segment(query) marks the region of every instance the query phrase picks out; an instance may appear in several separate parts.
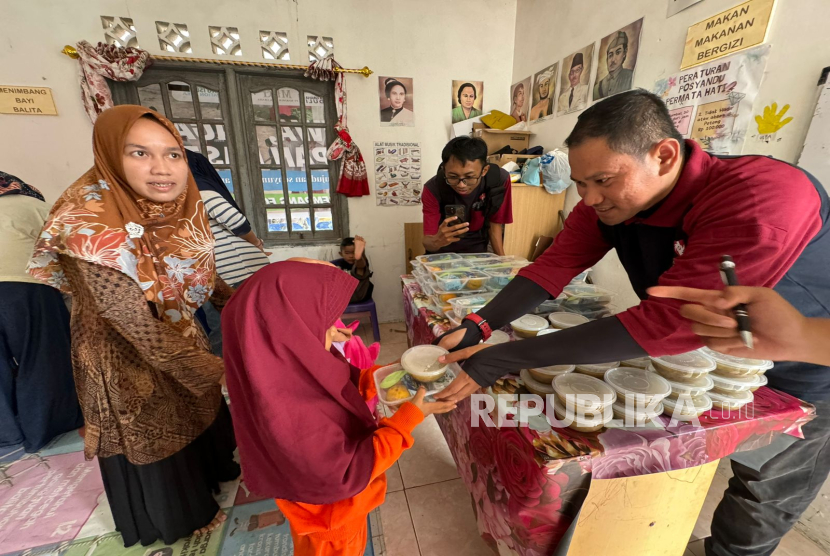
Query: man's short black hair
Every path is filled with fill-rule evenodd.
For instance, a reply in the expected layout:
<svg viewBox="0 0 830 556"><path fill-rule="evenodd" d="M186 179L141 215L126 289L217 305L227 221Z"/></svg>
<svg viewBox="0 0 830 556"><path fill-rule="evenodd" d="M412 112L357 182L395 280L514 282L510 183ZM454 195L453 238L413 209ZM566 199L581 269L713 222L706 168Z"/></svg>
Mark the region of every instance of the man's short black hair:
<svg viewBox="0 0 830 556"><path fill-rule="evenodd" d="M461 86L458 90L458 102L461 103L461 95L463 90L468 87L473 89L474 95L474 99L477 99L477 92L475 86L471 83L468 82L461 85Z"/></svg>
<svg viewBox="0 0 830 556"><path fill-rule="evenodd" d="M483 165L487 165L487 145L481 138L473 138L466 136L461 136L450 140L444 148L441 155L443 164L447 164L450 158L454 158L463 164L469 161L481 161Z"/></svg>
<svg viewBox="0 0 830 556"><path fill-rule="evenodd" d="M347 237L342 239L340 245L340 249L341 251L345 248L349 246L354 246L355 242L354 241L354 237Z"/></svg>
<svg viewBox="0 0 830 556"><path fill-rule="evenodd" d="M625 154L643 158L655 144L667 138L676 139L683 147L684 139L674 125L665 103L658 96L643 89L635 89L606 98L584 111L579 117L574 129L565 141L567 148L574 148L591 138L605 138L610 149Z"/></svg>

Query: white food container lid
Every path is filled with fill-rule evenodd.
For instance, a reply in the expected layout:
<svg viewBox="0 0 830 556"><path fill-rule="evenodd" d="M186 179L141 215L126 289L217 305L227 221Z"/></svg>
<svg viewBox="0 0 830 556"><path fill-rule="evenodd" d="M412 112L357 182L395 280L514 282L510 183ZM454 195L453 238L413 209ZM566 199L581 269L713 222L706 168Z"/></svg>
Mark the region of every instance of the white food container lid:
<svg viewBox="0 0 830 556"><path fill-rule="evenodd" d="M609 385L620 395L625 395L629 393L638 394L642 394L651 398L663 398L667 396L671 393L671 387L665 379L657 374L643 369L638 369L626 367L620 367L608 370L605 374L605 382Z"/></svg>
<svg viewBox="0 0 830 556"><path fill-rule="evenodd" d="M573 365L553 365L555 366L539 367L535 367L531 369L539 374L543 374L549 376L551 381L557 376L573 372L576 366Z"/></svg>
<svg viewBox="0 0 830 556"><path fill-rule="evenodd" d="M505 332L501 330L493 330L490 337L484 344L495 345L507 343L510 341L510 336Z"/></svg>
<svg viewBox="0 0 830 556"><path fill-rule="evenodd" d="M719 375L714 372L709 375L713 381L714 387L722 387L747 390L762 384L761 375L753 375L748 377L736 378Z"/></svg>
<svg viewBox="0 0 830 556"><path fill-rule="evenodd" d="M527 314L515 320L510 325L523 331L536 332L549 328L548 322L543 318L532 314Z"/></svg>
<svg viewBox="0 0 830 556"><path fill-rule="evenodd" d="M603 408L606 404L610 406L617 398L617 394L611 387L601 380L587 375L572 373L568 373L557 376L553 381L553 387L557 394L579 406L591 410L597 410L596 397L601 399ZM591 396L585 398L582 396Z"/></svg>
<svg viewBox="0 0 830 556"><path fill-rule="evenodd" d="M534 379L526 369L520 370L520 377L523 382L528 386L535 390L543 392L547 394L554 394L554 389L550 383L543 383L538 381Z"/></svg>
<svg viewBox="0 0 830 556"><path fill-rule="evenodd" d="M662 377L671 387L680 390L701 389L709 391L715 386L710 374L705 374L695 379L688 379L681 381L683 382L669 380ZM656 374L656 369L649 363L648 371Z"/></svg>
<svg viewBox="0 0 830 556"><path fill-rule="evenodd" d="M677 355L658 357L651 359L662 365L682 373L709 372L716 368L715 362L710 358L699 351L693 351L686 353Z"/></svg>
<svg viewBox="0 0 830 556"><path fill-rule="evenodd" d="M660 415L664 412L664 406L662 402L656 405L653 411L644 411L638 408L634 405L627 405L624 400L619 400L612 405L613 409L635 420L646 419L653 419Z"/></svg>
<svg viewBox="0 0 830 556"><path fill-rule="evenodd" d="M588 414L571 411L558 398L554 400L554 408L555 412L565 417L565 419L572 421L574 425L580 427L591 428L606 424L613 419L613 412L610 405L605 410L595 413L588 413Z"/></svg>
<svg viewBox="0 0 830 556"><path fill-rule="evenodd" d="M749 370L756 369L770 369L773 365L772 361L737 357L717 352L708 348L704 347L700 351L707 356L712 359L717 363L720 363L738 368Z"/></svg>
<svg viewBox="0 0 830 556"><path fill-rule="evenodd" d="M677 406L683 401L683 405L680 405L684 411L681 412L682 415L689 415L694 413L705 412L711 410L713 406L712 401L709 394L702 394L702 395L695 397L682 396L676 400L665 398L662 402L664 406L664 412L671 416ZM692 413L688 412L689 406L689 401L690 399L696 410Z"/></svg>
<svg viewBox="0 0 830 556"><path fill-rule="evenodd" d="M580 314L568 312L554 312L549 315L548 319L552 325L558 328L564 329L576 326L590 322L590 319Z"/></svg>
<svg viewBox="0 0 830 556"><path fill-rule="evenodd" d="M732 392L728 394L720 393L712 391L708 393L709 397L714 401L717 401L722 403L739 404L748 404L754 400L754 394L749 390L745 390L747 391Z"/></svg>
<svg viewBox="0 0 830 556"><path fill-rule="evenodd" d="M576 365L577 368L586 370L595 374L604 373L613 368L619 367L620 361L615 361L617 362L613 362L594 364L582 364Z"/></svg>
<svg viewBox="0 0 830 556"><path fill-rule="evenodd" d="M407 350L401 357L401 366L410 373L414 372L423 376L437 376L444 373L447 365L441 367L432 373L427 374L422 372L437 360L440 356L447 355L449 351L439 346L433 345L418 345Z"/></svg>

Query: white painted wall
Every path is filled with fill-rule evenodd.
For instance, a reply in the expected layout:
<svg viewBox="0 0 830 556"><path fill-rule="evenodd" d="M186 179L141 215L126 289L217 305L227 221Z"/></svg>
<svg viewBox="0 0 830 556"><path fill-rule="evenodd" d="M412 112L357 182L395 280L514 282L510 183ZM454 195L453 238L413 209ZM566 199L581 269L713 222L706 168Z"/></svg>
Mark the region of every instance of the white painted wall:
<svg viewBox="0 0 830 556"><path fill-rule="evenodd" d="M644 21L634 85L650 90L656 80L678 72L687 30L690 25L741 3L737 0L705 0L671 18L666 19L667 0L629 0L623 2L572 0L519 0L516 21L516 44L514 53L513 82L520 80L581 48L642 17ZM771 155L790 162L797 160L814 108L817 82L822 68L830 64L830 43L827 39L826 23L830 17L830 3L825 0L778 0L766 42L773 45L768 61L766 75L755 105L756 114L772 102L792 105L787 115L795 119L778 133L778 141L769 144L758 141L756 128L749 130L743 152ZM617 303L624 308L638 302L615 253L610 253L595 269L595 277L599 283L622 294ZM561 146L576 122L579 112L533 125L534 141L548 149ZM580 198L572 187L565 207L570 210Z"/></svg>
<svg viewBox="0 0 830 556"><path fill-rule="evenodd" d="M3 0L0 4L0 21L4 22L0 51L0 84L52 87L59 117L0 115L0 167L41 188L50 203L91 165L91 126L81 106L76 63L60 53L63 46L85 39L93 43L104 39L99 15L133 17L141 47L161 55L155 32L155 20L188 24L194 57L213 58L208 36L207 25L238 26L244 56L233 59L262 60L257 40L260 29L288 32L292 63L307 63L306 34L334 37L336 59L347 68L368 66L376 73L369 78L350 76L347 81L350 131L364 153L370 153L374 141L417 141L422 144L424 176L430 174L440 161L440 150L448 139L452 79L485 81L485 109L506 107L513 59L516 0L384 0L248 0L240 3L223 0L178 1L160 0L85 0L81 2L55 2L51 0ZM377 208L373 196L349 200L351 233L365 236L375 275L375 297L382 322L403 319L398 275L404 272L403 223L421 221L420 207ZM380 74L414 78L416 126L412 128L380 128L378 115L377 78ZM338 251L333 245L313 248L285 248L274 252L273 261L299 255L329 259ZM370 162L370 186L375 186Z"/></svg>

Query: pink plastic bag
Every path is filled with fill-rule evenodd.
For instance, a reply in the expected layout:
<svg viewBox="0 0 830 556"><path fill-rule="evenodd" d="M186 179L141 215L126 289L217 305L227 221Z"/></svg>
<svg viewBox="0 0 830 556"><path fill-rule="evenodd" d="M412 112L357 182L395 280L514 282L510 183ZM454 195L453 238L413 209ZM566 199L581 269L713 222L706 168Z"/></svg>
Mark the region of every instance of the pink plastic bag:
<svg viewBox="0 0 830 556"><path fill-rule="evenodd" d="M376 342L370 346L366 347L361 337L354 334L348 342L334 344L351 364L359 369L368 369L372 367L379 356L380 344ZM338 320L335 325L338 329L347 328L354 332L359 326L359 321L355 321L347 327L342 321ZM378 399L376 395L372 400L367 401L370 410L374 414L378 403Z"/></svg>

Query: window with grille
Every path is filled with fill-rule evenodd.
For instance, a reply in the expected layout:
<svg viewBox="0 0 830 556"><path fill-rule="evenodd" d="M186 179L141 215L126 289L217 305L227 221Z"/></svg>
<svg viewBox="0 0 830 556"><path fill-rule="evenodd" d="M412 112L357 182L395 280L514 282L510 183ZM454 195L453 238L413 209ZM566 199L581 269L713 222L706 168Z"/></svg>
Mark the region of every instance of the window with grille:
<svg viewBox="0 0 830 556"><path fill-rule="evenodd" d="M138 82L110 83L117 104L140 104L160 112L172 121L182 136L186 148L204 154L215 167L261 238L271 245L333 241L348 234L346 203L333 194L337 173L336 165L326 159L326 150L332 139L335 117L332 83L309 80L296 73L265 71L241 71L232 67L202 69L188 63L155 64Z"/></svg>

